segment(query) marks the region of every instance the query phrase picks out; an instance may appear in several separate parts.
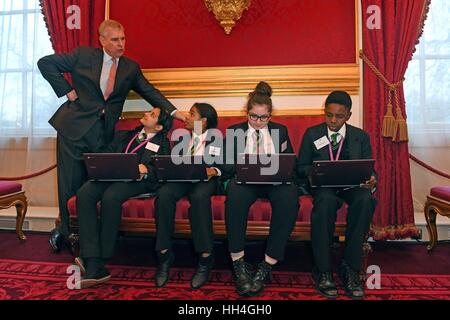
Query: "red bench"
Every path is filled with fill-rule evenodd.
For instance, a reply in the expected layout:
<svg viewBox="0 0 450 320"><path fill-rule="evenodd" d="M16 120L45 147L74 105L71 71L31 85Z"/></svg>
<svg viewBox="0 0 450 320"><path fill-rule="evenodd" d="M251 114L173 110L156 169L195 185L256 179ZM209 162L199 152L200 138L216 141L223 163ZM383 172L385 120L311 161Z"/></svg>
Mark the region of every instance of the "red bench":
<svg viewBox="0 0 450 320"><path fill-rule="evenodd" d="M28 206L27 201L25 194L25 191L22 190L22 185L16 182L4 181L0 181L0 209L7 209L15 205L17 211L16 224L16 234L20 240L26 240L26 236L24 234L22 230L23 225Z"/></svg>
<svg viewBox="0 0 450 320"><path fill-rule="evenodd" d="M123 204L120 231L131 232L141 232L147 234L154 235L156 231L154 197L142 199L131 199ZM248 238L255 239L267 238L269 232L271 209L269 201L265 199L258 199L250 208L247 232ZM274 116L272 121L284 124L288 127L290 137L294 150L298 151L304 131L310 126L323 122L323 116L293 115L286 116ZM310 217L312 206L312 198L308 196L299 196L300 207L295 227L291 235L291 240L310 240ZM183 197L177 204L175 227L175 237L189 237L191 232L188 217L189 200ZM212 203L214 233L219 238L224 238L226 234L224 216L225 218L225 210L224 206L225 196L213 196ZM340 240L344 239L346 223L346 204L338 212L335 234ZM230 125L241 122L246 118L242 116L220 116L218 128L224 132ZM138 119L124 113L124 118L120 120L117 129L121 130L132 129L138 125ZM71 219L72 228L77 228L75 196L68 203ZM365 244L365 252L367 256L370 251L370 246ZM182 123L175 121L174 128L182 127ZM135 117L142 114L133 113Z"/></svg>

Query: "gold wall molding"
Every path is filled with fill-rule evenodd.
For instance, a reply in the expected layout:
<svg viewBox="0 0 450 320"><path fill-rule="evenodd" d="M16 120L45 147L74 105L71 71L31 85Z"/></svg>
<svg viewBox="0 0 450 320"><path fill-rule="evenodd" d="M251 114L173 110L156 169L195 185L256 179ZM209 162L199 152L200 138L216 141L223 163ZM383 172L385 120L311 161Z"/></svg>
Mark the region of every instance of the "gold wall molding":
<svg viewBox="0 0 450 320"><path fill-rule="evenodd" d="M149 69L143 70L145 77L169 98L225 97L244 96L254 89L257 83L262 80L266 81L274 88L274 95L325 95L335 90L344 90L353 95L359 95L360 77L359 64L346 64L324 65L315 65L269 66L244 67L183 68ZM131 93L129 99L142 99L137 94Z"/></svg>
<svg viewBox="0 0 450 320"><path fill-rule="evenodd" d="M248 9L251 3L251 0L204 0L206 6L209 11L213 13L215 17L223 28L226 34L229 35L236 24L237 21L241 18L244 11Z"/></svg>
<svg viewBox="0 0 450 320"><path fill-rule="evenodd" d="M275 117L284 116L320 116L324 115L324 108L315 108L313 109L275 109L272 115ZM218 116L223 118L232 117L238 117L240 116L245 117L246 113L242 107L240 110L217 110ZM140 119L145 111L127 111L122 113L121 119Z"/></svg>

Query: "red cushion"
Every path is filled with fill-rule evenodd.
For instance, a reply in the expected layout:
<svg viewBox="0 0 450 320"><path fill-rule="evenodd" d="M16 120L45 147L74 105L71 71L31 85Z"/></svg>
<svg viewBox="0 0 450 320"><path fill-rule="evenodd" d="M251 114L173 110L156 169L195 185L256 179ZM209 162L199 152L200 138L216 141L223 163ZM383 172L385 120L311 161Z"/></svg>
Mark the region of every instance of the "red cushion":
<svg viewBox="0 0 450 320"><path fill-rule="evenodd" d="M440 187L435 187L431 189L431 196L442 199L446 201L450 201L450 186L438 186Z"/></svg>
<svg viewBox="0 0 450 320"><path fill-rule="evenodd" d="M19 192L22 190L22 186L20 183L7 181L0 181L0 196L4 196L9 194L13 194L14 193Z"/></svg>
<svg viewBox="0 0 450 320"><path fill-rule="evenodd" d="M144 199L132 199L125 202L122 207L122 217L136 219L136 218L147 219L154 219L155 197ZM251 206L248 219L255 222L266 221L270 221L271 217L271 209L270 202L266 199L259 199ZM309 223L312 206L312 198L307 196L299 197L300 209L298 213L297 220L299 222ZM213 219L216 221L225 220L225 196L213 196L212 201ZM188 211L190 204L186 197L177 202L176 219L179 220L188 220ZM70 215L74 217L76 216L76 202L75 197L70 199L68 204ZM343 223L346 221L346 204L338 212L337 223Z"/></svg>

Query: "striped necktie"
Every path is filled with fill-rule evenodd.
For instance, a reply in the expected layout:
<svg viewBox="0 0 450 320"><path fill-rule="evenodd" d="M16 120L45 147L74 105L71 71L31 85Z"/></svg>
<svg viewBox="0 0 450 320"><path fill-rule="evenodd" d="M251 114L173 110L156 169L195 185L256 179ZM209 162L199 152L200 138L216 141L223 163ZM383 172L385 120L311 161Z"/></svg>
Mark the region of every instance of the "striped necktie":
<svg viewBox="0 0 450 320"><path fill-rule="evenodd" d="M333 133L332 135L331 133L332 147L333 151L337 149L338 147L338 138L340 134L338 133Z"/></svg>
<svg viewBox="0 0 450 320"><path fill-rule="evenodd" d="M193 143L193 144L190 150L190 155L193 156L195 155L195 152L198 146L200 141L199 137L195 137Z"/></svg>

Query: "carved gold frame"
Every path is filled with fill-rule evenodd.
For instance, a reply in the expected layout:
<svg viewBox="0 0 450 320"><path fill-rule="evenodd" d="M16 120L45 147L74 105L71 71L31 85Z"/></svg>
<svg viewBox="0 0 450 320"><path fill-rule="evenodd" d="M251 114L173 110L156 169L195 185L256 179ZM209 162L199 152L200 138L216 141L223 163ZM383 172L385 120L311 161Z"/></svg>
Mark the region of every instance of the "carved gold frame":
<svg viewBox="0 0 450 320"><path fill-rule="evenodd" d="M353 95L358 95L360 90L359 37L359 0L355 0L355 62L348 64L287 65L267 66L231 67L174 68L143 69L144 76L169 98L186 98L234 96L243 96L253 89L258 82L262 80L269 82L273 88L275 95L325 95L334 90L344 90ZM105 18L110 19L110 0L106 0ZM140 99L135 93L131 93L129 99Z"/></svg>

